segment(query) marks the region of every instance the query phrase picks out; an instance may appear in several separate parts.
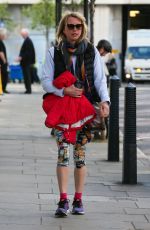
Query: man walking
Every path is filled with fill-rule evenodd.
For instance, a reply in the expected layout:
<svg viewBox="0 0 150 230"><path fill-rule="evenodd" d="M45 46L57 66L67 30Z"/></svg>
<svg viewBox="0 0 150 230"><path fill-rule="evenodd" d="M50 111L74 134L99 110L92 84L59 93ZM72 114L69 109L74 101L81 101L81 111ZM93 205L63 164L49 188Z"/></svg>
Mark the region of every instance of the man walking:
<svg viewBox="0 0 150 230"><path fill-rule="evenodd" d="M31 84L31 67L34 63L35 65L35 51L33 43L29 36L29 32L28 29L24 28L21 31L21 35L24 39L24 41L20 50L20 55L19 53L18 61L20 61L20 64L22 68L24 80L25 87L26 89L25 94L30 94L32 93Z"/></svg>

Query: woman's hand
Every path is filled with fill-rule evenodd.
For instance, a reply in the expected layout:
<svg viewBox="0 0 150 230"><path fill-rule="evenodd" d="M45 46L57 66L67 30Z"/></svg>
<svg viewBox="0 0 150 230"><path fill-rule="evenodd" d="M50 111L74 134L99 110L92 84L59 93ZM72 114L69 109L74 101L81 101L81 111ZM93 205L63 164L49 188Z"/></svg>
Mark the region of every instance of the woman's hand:
<svg viewBox="0 0 150 230"><path fill-rule="evenodd" d="M74 85L71 85L71 86L64 88L64 95L67 95L73 97L81 97L83 92L83 89L76 88Z"/></svg>
<svg viewBox="0 0 150 230"><path fill-rule="evenodd" d="M109 104L106 102L101 102L99 105L99 107L100 117L105 118L103 117L108 117L109 113Z"/></svg>

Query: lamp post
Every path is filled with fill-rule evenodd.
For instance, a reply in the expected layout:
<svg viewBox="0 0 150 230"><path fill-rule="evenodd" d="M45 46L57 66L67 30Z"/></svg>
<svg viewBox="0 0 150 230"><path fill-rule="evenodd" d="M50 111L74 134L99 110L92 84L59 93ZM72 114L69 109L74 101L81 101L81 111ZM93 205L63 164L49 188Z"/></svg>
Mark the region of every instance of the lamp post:
<svg viewBox="0 0 150 230"><path fill-rule="evenodd" d="M88 0L84 0L84 16L86 20L86 24L88 25Z"/></svg>
<svg viewBox="0 0 150 230"><path fill-rule="evenodd" d="M95 0L91 0L90 3L90 40L93 44L94 42L94 19L95 5Z"/></svg>
<svg viewBox="0 0 150 230"><path fill-rule="evenodd" d="M55 3L55 8L56 12L55 10L56 16L56 29L58 25L61 18L62 12L62 0L56 0Z"/></svg>

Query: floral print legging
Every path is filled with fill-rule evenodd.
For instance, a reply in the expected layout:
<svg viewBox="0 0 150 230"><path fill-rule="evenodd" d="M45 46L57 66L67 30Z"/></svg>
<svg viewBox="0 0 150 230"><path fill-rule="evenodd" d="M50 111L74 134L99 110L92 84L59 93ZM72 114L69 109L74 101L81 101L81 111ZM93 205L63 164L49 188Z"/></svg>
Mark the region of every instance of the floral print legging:
<svg viewBox="0 0 150 230"><path fill-rule="evenodd" d="M73 155L74 163L76 168L80 168L86 164L85 159L85 144L91 140L91 133L89 129L85 127L82 130L77 132L76 142L74 146L73 144ZM69 165L70 153L70 144L66 142L64 138L63 131L57 130L55 130L56 142L57 142L58 150L58 158L57 165L60 166L67 166Z"/></svg>

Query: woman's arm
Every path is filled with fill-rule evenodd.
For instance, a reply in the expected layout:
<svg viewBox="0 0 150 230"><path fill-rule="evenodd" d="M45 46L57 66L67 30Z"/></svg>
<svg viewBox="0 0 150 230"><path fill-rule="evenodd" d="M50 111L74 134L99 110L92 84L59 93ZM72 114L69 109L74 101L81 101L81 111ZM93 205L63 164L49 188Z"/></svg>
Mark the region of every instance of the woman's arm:
<svg viewBox="0 0 150 230"><path fill-rule="evenodd" d="M42 86L45 92L46 91L48 93L52 93L58 96L62 97L64 96L63 91L63 89L57 89L57 88L53 86L54 72L54 47L51 47L48 51L46 55L45 64L44 62L43 68L41 80Z"/></svg>

